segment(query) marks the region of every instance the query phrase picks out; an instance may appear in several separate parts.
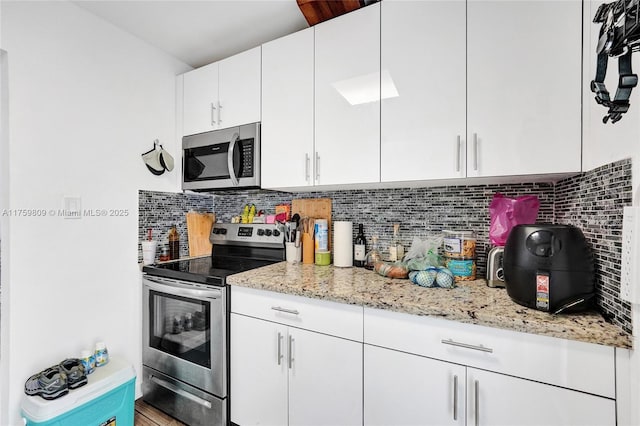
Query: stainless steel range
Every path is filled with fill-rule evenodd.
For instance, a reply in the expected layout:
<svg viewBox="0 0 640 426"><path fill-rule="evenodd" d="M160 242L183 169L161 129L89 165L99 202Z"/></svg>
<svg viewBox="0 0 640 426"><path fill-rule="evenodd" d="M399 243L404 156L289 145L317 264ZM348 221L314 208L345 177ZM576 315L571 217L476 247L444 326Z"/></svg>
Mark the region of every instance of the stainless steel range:
<svg viewBox="0 0 640 426"><path fill-rule="evenodd" d="M144 400L189 425L226 425L230 424L229 407L229 336L230 293L226 284L226 276L284 260L284 236L275 225L259 224L214 224L210 236L212 247L211 256L161 264L156 264L143 267L143 369L142 389Z"/></svg>

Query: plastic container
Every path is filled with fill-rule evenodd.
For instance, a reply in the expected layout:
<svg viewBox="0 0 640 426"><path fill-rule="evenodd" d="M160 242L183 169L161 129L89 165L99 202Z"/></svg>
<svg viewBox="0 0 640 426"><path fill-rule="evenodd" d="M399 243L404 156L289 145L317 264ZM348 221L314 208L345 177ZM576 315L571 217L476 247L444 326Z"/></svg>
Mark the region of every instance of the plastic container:
<svg viewBox="0 0 640 426"><path fill-rule="evenodd" d="M95 352L95 363L96 367L101 367L105 365L109 362L109 356L107 348L105 342L97 342Z"/></svg>
<svg viewBox="0 0 640 426"><path fill-rule="evenodd" d="M21 414L27 426L57 426L80 425L112 426L121 425L134 425L135 373L134 367L121 358L114 357L109 364L87 377L88 383L81 387L71 391L66 395L57 399L48 401L38 396L31 396L23 395L21 403Z"/></svg>
<svg viewBox="0 0 640 426"><path fill-rule="evenodd" d="M83 350L80 354L80 359L82 363L85 368L85 373L88 374L92 374L95 369L95 353L89 350Z"/></svg>
<svg viewBox="0 0 640 426"><path fill-rule="evenodd" d="M448 258L452 258L475 259L476 255L476 239L474 231L461 231L443 230L443 242L444 256Z"/></svg>
<svg viewBox="0 0 640 426"><path fill-rule="evenodd" d="M328 221L325 219L316 219L314 227L315 239L315 252L324 252L329 250L328 241Z"/></svg>
<svg viewBox="0 0 640 426"><path fill-rule="evenodd" d="M447 257L449 258L445 258L445 266L450 270L453 275L456 282L463 281L472 281L476 279L476 259L469 259L451 258Z"/></svg>
<svg viewBox="0 0 640 426"><path fill-rule="evenodd" d="M328 251L316 251L315 256L315 264L319 266L325 266L330 265L330 252Z"/></svg>

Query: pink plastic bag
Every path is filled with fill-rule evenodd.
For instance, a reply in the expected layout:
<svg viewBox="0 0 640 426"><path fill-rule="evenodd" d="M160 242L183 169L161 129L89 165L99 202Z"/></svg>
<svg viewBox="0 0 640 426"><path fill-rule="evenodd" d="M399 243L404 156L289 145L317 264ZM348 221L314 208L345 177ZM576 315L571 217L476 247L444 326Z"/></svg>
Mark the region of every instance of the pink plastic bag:
<svg viewBox="0 0 640 426"><path fill-rule="evenodd" d="M539 201L537 196L522 196L515 198L506 197L500 193L496 193L493 198L489 206L490 220L490 228L489 232L490 242L496 246L504 246L507 240L509 233L513 227L519 224L534 224L536 220L539 208Z"/></svg>

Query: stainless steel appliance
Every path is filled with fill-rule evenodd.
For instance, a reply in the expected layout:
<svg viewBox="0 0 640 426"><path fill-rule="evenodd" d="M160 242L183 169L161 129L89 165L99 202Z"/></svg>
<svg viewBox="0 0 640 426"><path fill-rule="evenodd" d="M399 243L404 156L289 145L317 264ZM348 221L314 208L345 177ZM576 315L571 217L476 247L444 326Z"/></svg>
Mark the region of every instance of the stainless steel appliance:
<svg viewBox="0 0 640 426"><path fill-rule="evenodd" d="M212 247L211 256L173 262L143 266L143 367L142 388L144 400L189 425L229 425L229 373L230 369L229 348L229 333L230 295L226 281L228 275L281 261L285 258L284 235L274 224L214 224L210 236Z"/></svg>
<svg viewBox="0 0 640 426"><path fill-rule="evenodd" d="M234 188L260 188L260 122L246 125L192 135L183 137L183 163L182 188L186 190L203 191Z"/></svg>
<svg viewBox="0 0 640 426"><path fill-rule="evenodd" d="M505 287L504 276L503 263L504 247L493 247L489 252L488 256L487 267L487 285L490 287Z"/></svg>

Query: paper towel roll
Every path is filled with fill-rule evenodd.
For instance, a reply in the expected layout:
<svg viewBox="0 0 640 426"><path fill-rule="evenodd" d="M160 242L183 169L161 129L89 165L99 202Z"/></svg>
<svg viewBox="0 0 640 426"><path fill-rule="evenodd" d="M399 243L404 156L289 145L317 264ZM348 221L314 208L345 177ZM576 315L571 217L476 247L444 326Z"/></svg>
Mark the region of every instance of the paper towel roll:
<svg viewBox="0 0 640 426"><path fill-rule="evenodd" d="M344 221L333 221L333 228L334 234L333 239L334 257L333 262L335 267L351 267L353 264L353 247L352 222Z"/></svg>

